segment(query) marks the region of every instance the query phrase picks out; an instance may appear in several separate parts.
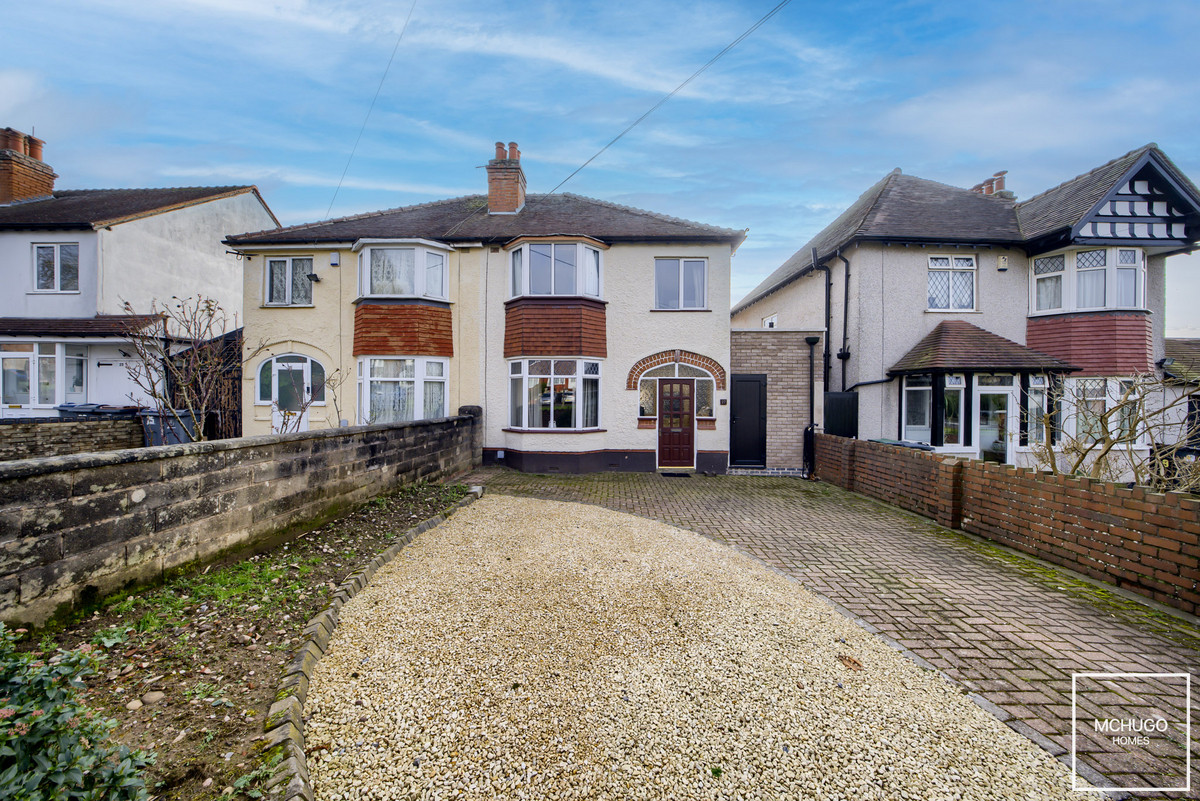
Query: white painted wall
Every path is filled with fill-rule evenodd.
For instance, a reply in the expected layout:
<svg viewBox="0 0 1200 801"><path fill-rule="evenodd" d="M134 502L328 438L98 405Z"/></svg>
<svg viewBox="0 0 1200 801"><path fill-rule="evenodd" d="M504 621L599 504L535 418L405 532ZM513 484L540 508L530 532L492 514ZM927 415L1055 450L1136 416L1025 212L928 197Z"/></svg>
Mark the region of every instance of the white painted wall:
<svg viewBox="0 0 1200 801"><path fill-rule="evenodd" d="M93 317L96 313L98 245L99 238L96 232L88 230L72 231L0 232L0 274L5 289L0 294L0 317ZM63 293L35 292L34 243L79 243L79 292Z"/></svg>
<svg viewBox="0 0 1200 801"><path fill-rule="evenodd" d="M122 314L124 300L132 303L136 313L148 313L152 299L164 304L173 296L184 297L197 294L215 298L230 315L237 314L239 321L243 318L241 264L221 241L229 235L277 227L255 192L246 192L119 224L101 233L97 311L102 314Z"/></svg>

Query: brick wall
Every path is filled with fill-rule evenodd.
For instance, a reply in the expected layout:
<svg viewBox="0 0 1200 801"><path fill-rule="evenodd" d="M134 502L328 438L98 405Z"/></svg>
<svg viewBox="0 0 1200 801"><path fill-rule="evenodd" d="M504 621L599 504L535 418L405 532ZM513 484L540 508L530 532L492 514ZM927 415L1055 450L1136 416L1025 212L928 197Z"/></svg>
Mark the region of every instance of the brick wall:
<svg viewBox="0 0 1200 801"><path fill-rule="evenodd" d="M1147 312L1129 311L1125 312L1096 312L1030 317L1027 322L1026 344L1029 348L1061 359L1082 369L1082 375L1130 375L1150 371L1153 358L1153 340L1150 316Z"/></svg>
<svg viewBox="0 0 1200 801"><path fill-rule="evenodd" d="M809 421L808 359L809 349L804 337L817 332L774 329L736 330L731 332L731 374L767 374L767 399L766 468L800 468L803 463L803 432ZM819 342L814 349L815 360L814 373L816 384L814 394L817 404L816 419L819 424L822 417L820 405L823 393L821 382L821 355L823 344Z"/></svg>
<svg viewBox="0 0 1200 801"><path fill-rule="evenodd" d="M1179 493L1155 493L1148 489L1077 477L1055 476L1028 469L949 457L888 445L821 435L817 436L816 460L817 476L824 480L933 518L941 524L975 534L1193 614L1200 612L1200 498Z"/></svg>
<svg viewBox="0 0 1200 801"><path fill-rule="evenodd" d="M362 303L355 309L353 355L388 355L453 357L452 314L450 308L421 304L384 304Z"/></svg>
<svg viewBox="0 0 1200 801"><path fill-rule="evenodd" d="M0 620L39 623L56 613L127 586L156 580L173 567L216 558L220 554L328 519L352 505L415 479L434 479L464 471L480 463L479 416L469 409L470 414L434 421L336 429L10 462L0 465Z"/></svg>
<svg viewBox="0 0 1200 801"><path fill-rule="evenodd" d="M506 303L504 346L504 358L527 356L588 356L603 358L607 356L605 303L601 301L578 298L563 300L551 298L517 298Z"/></svg>
<svg viewBox="0 0 1200 801"><path fill-rule="evenodd" d="M140 447L144 441L143 428L139 419L94 419L72 420L60 418L27 418L27 419L0 422L0 461L107 451Z"/></svg>

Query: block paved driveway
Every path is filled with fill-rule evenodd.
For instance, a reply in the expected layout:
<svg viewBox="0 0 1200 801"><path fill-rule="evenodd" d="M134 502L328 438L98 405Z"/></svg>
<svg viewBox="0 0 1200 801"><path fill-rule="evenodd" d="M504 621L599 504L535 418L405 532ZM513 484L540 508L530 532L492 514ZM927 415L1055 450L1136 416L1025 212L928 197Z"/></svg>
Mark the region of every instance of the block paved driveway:
<svg viewBox="0 0 1200 801"><path fill-rule="evenodd" d="M828 598L985 699L1008 724L1067 761L1072 747L1072 672L1197 673L1200 668L1200 630L1194 619L1180 620L1079 579L1052 566L977 541L902 510L823 483L784 477L738 476L667 478L654 474L605 473L579 476L528 475L501 468L482 468L464 478L493 492L594 504L651 518L728 542ZM1165 717L1169 722L1183 720L1182 680L1168 679L1133 687L1129 682L1084 683L1080 701L1079 760L1102 773L1112 787L1181 786L1185 772L1182 742L1157 736L1149 746L1118 747L1108 735L1095 733L1092 719ZM1138 793L1137 798L1200 796L1200 728L1192 738L1192 793Z"/></svg>

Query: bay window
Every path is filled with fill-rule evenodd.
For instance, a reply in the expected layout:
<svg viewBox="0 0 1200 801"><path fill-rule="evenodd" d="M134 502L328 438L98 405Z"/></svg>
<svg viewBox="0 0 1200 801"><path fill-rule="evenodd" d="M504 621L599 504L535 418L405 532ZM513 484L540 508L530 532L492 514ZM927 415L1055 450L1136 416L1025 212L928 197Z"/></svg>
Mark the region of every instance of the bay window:
<svg viewBox="0 0 1200 801"><path fill-rule="evenodd" d="M1030 307L1032 314L1111 309L1145 309L1145 253L1139 248L1110 247L1075 250L1033 258Z"/></svg>
<svg viewBox="0 0 1200 801"><path fill-rule="evenodd" d="M586 296L601 297L601 255L599 249L583 243L561 242L527 242L510 251L510 293L512 297L531 295Z"/></svg>
<svg viewBox="0 0 1200 801"><path fill-rule="evenodd" d="M544 358L510 361L509 424L512 428L535 429L565 429L572 430L598 428L600 424L600 361Z"/></svg>
<svg viewBox="0 0 1200 801"><path fill-rule="evenodd" d="M447 277L447 251L428 245L388 244L366 246L359 256L359 295L365 297L422 297L444 301L448 296Z"/></svg>
<svg viewBox="0 0 1200 801"><path fill-rule="evenodd" d="M904 381L904 425L903 439L916 442L929 443L932 429L931 423L932 409L932 375L908 375Z"/></svg>
<svg viewBox="0 0 1200 801"><path fill-rule="evenodd" d="M947 375L945 379L945 386L943 392L943 418L942 425L944 445L963 445L962 434L962 421L964 381L962 376Z"/></svg>
<svg viewBox="0 0 1200 801"><path fill-rule="evenodd" d="M928 310L975 310L975 283L976 261L974 256L948 255L931 255L928 260L927 289L928 287Z"/></svg>
<svg viewBox="0 0 1200 801"><path fill-rule="evenodd" d="M443 359L419 357L372 357L360 357L358 364L359 420L364 424L391 423L446 417L448 362Z"/></svg>

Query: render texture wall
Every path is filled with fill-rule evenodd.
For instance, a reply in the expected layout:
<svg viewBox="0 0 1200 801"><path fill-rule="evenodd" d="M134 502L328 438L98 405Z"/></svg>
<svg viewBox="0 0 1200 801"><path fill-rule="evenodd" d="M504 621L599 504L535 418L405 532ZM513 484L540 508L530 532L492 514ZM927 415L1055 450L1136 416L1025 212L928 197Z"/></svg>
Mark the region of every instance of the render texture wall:
<svg viewBox="0 0 1200 801"><path fill-rule="evenodd" d="M438 420L267 436L10 462L0 465L0 620L40 623L60 609L79 605L125 586L159 579L169 569L201 560L323 520L356 503L416 479L434 479L464 471L479 463L479 419L472 414Z"/></svg>
<svg viewBox="0 0 1200 801"><path fill-rule="evenodd" d="M821 434L817 436L816 471L822 480L871 496L934 519L943 525L964 530L1193 614L1200 612L1200 498L1174 492L1156 493L1146 488L1069 476L1055 476L1030 470Z"/></svg>
<svg viewBox="0 0 1200 801"><path fill-rule="evenodd" d="M6 283L5 291L0 294L0 317L93 317L97 312L99 234L90 230L68 231L34 231L0 232L0 267ZM52 293L34 292L35 280L33 244L79 243L79 272L80 290L75 293Z"/></svg>
<svg viewBox="0 0 1200 801"><path fill-rule="evenodd" d="M804 337L814 334L821 335L820 331L799 331L778 329L736 330L731 331L731 374L765 374L767 399L766 468L801 468L803 464L803 432L809 421L809 398L808 371L809 349ZM814 379L813 392L815 400L814 418L818 428L823 424L823 386L821 382L820 361L823 341L814 347Z"/></svg>

